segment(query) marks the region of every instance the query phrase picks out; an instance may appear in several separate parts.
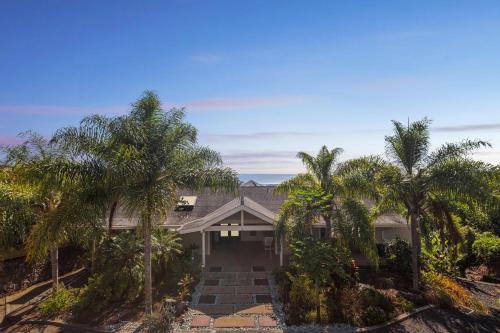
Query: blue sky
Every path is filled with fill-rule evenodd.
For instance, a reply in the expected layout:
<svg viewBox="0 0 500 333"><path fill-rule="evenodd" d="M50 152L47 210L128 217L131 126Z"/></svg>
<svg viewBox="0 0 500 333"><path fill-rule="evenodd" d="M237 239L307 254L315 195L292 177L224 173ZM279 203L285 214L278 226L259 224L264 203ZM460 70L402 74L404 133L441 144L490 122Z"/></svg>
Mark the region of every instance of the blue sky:
<svg viewBox="0 0 500 333"><path fill-rule="evenodd" d="M433 121L432 141L434 146L444 142L470 138L488 139L495 147L476 154L476 158L496 163L500 161L500 1L273 1L211 1L199 0L155 1L25 1L5 0L0 2L0 144L16 143L16 133L32 129L48 136L58 127L77 124L83 116L93 113L120 114L147 89L155 90L166 105L187 106L187 119L199 129L201 142L221 152L227 164L244 173L288 173L302 170L294 155L298 150L316 152L322 144L345 148L344 159L367 154L384 154L384 135L391 134L391 119L404 121L430 117Z"/></svg>

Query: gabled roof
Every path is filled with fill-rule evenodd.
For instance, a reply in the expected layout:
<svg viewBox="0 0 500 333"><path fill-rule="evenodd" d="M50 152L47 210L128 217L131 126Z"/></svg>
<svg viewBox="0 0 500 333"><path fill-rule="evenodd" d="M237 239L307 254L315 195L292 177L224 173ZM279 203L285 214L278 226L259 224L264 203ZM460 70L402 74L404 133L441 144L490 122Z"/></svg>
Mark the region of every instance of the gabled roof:
<svg viewBox="0 0 500 333"><path fill-rule="evenodd" d="M221 207L201 218L182 225L178 230L181 234L190 233L203 230L241 211L246 212L257 217L263 221L273 225L276 218L276 214L265 207L246 197L241 197L234 199Z"/></svg>

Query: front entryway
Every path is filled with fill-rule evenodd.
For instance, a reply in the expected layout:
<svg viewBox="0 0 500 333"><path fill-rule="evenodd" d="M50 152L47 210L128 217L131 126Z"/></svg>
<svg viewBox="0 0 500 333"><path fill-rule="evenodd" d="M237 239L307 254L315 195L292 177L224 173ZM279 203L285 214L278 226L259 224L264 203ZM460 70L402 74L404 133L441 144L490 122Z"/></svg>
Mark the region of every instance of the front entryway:
<svg viewBox="0 0 500 333"><path fill-rule="evenodd" d="M208 329L216 329L261 330L274 330L279 331L274 308L274 298L269 281L271 272L266 270L265 266L250 266L248 271L227 271L235 266L221 265L223 266L208 266L203 275L192 301L193 315L190 319L189 328L193 330Z"/></svg>

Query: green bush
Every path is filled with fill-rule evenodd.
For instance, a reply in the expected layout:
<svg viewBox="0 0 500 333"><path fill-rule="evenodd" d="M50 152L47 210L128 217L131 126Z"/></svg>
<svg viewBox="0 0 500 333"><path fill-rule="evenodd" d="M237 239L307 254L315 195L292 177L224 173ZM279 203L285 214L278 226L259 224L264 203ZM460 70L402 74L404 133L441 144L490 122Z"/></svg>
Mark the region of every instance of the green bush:
<svg viewBox="0 0 500 333"><path fill-rule="evenodd" d="M458 246L445 239L443 240L441 236L436 232L431 232L422 249L422 256L423 266L425 270L435 272L449 276L460 276L460 264L464 257L464 256L459 250Z"/></svg>
<svg viewBox="0 0 500 333"><path fill-rule="evenodd" d="M289 278L291 282L291 286L289 294L289 302L285 305L286 319L287 323L293 325L308 322L307 313L315 309L315 296L313 282L307 275L303 274L296 276L289 274Z"/></svg>
<svg viewBox="0 0 500 333"><path fill-rule="evenodd" d="M411 250L410 246L408 242L404 240L399 238L395 238L387 243L386 250L386 260L388 269L393 272L398 273L405 275L411 275Z"/></svg>
<svg viewBox="0 0 500 333"><path fill-rule="evenodd" d="M39 312L43 317L52 318L63 313L71 310L72 308L79 300L75 289L68 289L61 283L56 293L50 296L39 304L37 308Z"/></svg>
<svg viewBox="0 0 500 333"><path fill-rule="evenodd" d="M142 293L144 273L143 258L143 247L140 239L133 232L125 232L105 241L101 246L97 254L96 271L89 279L87 286L83 288L81 300L76 309L76 311L90 310L96 312L100 311L110 303L132 301L138 298Z"/></svg>
<svg viewBox="0 0 500 333"><path fill-rule="evenodd" d="M479 235L474 242L472 246L472 250L478 261L478 262L486 265L490 268L494 270L494 273L498 274L500 269L500 237L496 236L490 232L486 232Z"/></svg>

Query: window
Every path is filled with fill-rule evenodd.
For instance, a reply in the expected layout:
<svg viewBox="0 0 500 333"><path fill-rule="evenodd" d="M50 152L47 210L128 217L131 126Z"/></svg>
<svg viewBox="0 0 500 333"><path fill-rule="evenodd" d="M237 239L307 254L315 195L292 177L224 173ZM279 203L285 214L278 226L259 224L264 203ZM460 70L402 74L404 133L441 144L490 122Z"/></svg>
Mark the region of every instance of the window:
<svg viewBox="0 0 500 333"><path fill-rule="evenodd" d="M223 230L221 231L220 232L220 237L239 237L239 231L237 230L233 230L229 231L227 230ZM222 226L238 226L238 224L219 224Z"/></svg>
<svg viewBox="0 0 500 333"><path fill-rule="evenodd" d="M181 196L175 208L175 211L192 211L196 203L197 197L198 196Z"/></svg>
<svg viewBox="0 0 500 333"><path fill-rule="evenodd" d="M255 231L250 231L249 234L251 237L255 237L257 234L257 232Z"/></svg>
<svg viewBox="0 0 500 333"><path fill-rule="evenodd" d="M326 229L324 228L320 228L320 239L322 239L322 240L326 238Z"/></svg>

